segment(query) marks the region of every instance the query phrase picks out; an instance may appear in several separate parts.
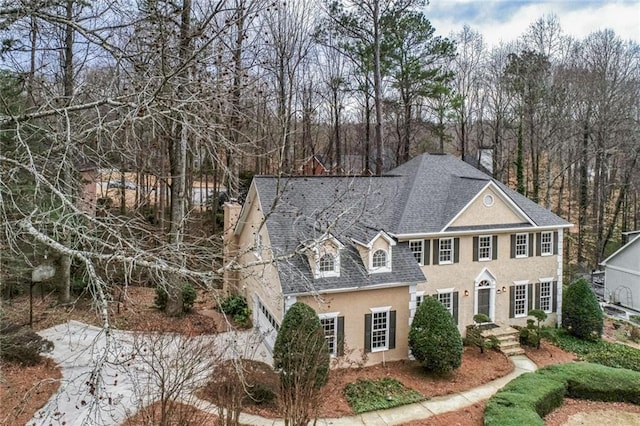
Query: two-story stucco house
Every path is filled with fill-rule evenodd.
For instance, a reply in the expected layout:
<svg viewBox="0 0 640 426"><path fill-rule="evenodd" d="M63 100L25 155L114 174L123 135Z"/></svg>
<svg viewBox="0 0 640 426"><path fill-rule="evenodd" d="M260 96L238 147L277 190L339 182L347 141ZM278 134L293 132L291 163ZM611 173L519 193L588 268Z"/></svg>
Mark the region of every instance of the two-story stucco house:
<svg viewBox="0 0 640 426"><path fill-rule="evenodd" d="M226 260L241 267L225 275L225 288L243 294L252 305L254 325L264 332L266 346L272 348L278 328L288 307L298 300L311 305L319 314L333 355L346 361L363 360L369 364L408 358L407 338L411 320L424 295L434 295L448 308L463 334L476 313L486 313L497 326L525 325L528 311L534 307L547 311L550 322L560 321L563 232L570 224L466 163L450 155L423 154L381 176L367 177L255 177L243 207L229 203L225 206L226 228Z"/></svg>

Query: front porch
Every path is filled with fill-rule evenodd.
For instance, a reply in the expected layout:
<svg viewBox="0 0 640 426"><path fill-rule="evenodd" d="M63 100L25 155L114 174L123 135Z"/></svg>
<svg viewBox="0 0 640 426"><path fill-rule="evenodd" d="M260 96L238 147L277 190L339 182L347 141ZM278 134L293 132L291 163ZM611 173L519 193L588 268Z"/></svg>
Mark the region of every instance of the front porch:
<svg viewBox="0 0 640 426"><path fill-rule="evenodd" d="M513 327L507 326L501 326L491 323L480 327L487 328L482 332L482 336L486 338L494 335L499 340L499 350L507 356L521 355L525 353L524 349L521 348L519 341L519 331Z"/></svg>

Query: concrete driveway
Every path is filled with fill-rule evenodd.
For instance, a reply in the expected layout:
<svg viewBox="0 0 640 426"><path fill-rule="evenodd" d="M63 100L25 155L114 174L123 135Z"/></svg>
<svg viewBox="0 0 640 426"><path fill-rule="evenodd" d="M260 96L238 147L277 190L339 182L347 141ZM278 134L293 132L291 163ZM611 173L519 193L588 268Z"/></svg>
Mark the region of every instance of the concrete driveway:
<svg viewBox="0 0 640 426"><path fill-rule="evenodd" d="M41 336L53 342L55 347L50 355L62 369L61 385L58 391L34 417L28 425L120 425L127 417L158 398L160 388L172 388L176 382L180 384L177 397L184 398L196 388L204 384L214 365L223 359L250 358L273 364L270 355L261 343L260 336L253 330L206 335L188 339L183 336L168 333L160 334L130 332L104 329L75 321L68 322L39 332Z"/></svg>

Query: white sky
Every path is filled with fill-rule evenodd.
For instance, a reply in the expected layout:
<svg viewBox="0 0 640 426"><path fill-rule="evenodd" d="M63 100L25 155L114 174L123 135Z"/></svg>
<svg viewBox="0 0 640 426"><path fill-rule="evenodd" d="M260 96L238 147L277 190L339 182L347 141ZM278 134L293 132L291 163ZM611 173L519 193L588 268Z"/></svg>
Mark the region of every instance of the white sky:
<svg viewBox="0 0 640 426"><path fill-rule="evenodd" d="M460 31L465 24L484 35L485 43L489 46L495 46L501 41L507 42L516 40L536 20L546 15L555 14L558 18L564 33L580 39L595 31L609 28L614 30L617 36L624 40L631 40L640 43L640 0L557 0L551 1L537 0L431 0L426 9L426 15L436 29L438 35L448 36L452 32Z"/></svg>

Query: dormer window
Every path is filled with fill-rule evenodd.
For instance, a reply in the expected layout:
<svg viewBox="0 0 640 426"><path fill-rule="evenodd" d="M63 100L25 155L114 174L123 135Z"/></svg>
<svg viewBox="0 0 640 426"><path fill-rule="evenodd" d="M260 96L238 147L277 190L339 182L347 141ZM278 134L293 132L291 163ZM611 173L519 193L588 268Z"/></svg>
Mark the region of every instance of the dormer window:
<svg viewBox="0 0 640 426"><path fill-rule="evenodd" d="M378 249L380 250L375 251L373 255L372 262L372 267L375 269L385 267L387 266L387 254L384 250Z"/></svg>
<svg viewBox="0 0 640 426"><path fill-rule="evenodd" d="M333 255L329 254L325 254L320 258L319 263L319 269L320 273L331 272L335 272L335 259Z"/></svg>
<svg viewBox="0 0 640 426"><path fill-rule="evenodd" d="M390 261L390 257L388 252L382 249L378 249L373 252L371 259L371 273L384 272L388 272L391 270Z"/></svg>

